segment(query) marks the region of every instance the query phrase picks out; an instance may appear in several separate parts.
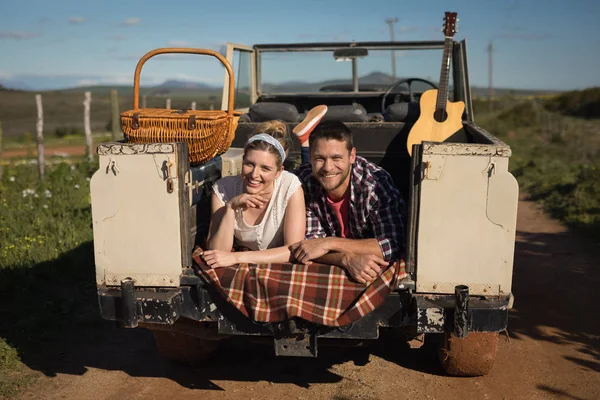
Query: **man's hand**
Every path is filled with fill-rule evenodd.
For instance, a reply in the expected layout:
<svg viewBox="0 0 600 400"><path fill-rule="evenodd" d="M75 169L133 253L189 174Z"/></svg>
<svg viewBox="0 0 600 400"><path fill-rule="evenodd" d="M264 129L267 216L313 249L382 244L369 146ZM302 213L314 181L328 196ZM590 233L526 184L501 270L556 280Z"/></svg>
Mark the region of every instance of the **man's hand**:
<svg viewBox="0 0 600 400"><path fill-rule="evenodd" d="M306 264L310 261L314 260L326 254L330 251L327 245L327 238L317 238L313 239L305 240L294 244L290 246L290 250L292 255L294 259L301 263Z"/></svg>
<svg viewBox="0 0 600 400"><path fill-rule="evenodd" d="M204 262L209 266L214 269L215 268L226 267L240 263L239 262L238 257L238 253L219 250L208 250L203 252L201 256Z"/></svg>
<svg viewBox="0 0 600 400"><path fill-rule="evenodd" d="M343 259L345 268L352 278L361 283L366 283L371 281L379 275L382 267L385 267L389 264L383 259L375 255L359 255L346 253Z"/></svg>

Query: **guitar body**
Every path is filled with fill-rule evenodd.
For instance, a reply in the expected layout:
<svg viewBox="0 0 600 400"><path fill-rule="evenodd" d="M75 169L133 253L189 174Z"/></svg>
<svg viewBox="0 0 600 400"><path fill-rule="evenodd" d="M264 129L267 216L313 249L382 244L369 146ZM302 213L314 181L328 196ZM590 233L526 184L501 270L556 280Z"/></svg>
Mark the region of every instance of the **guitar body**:
<svg viewBox="0 0 600 400"><path fill-rule="evenodd" d="M463 127L462 122L462 117L465 107L465 103L461 101L453 102L447 101L446 108L447 118L441 122L436 121L434 114L436 110L436 101L438 94L438 90L432 89L423 93L420 99L420 116L411 129L407 139L407 148L408 152L412 157L412 145L421 143L422 141L443 142Z"/></svg>

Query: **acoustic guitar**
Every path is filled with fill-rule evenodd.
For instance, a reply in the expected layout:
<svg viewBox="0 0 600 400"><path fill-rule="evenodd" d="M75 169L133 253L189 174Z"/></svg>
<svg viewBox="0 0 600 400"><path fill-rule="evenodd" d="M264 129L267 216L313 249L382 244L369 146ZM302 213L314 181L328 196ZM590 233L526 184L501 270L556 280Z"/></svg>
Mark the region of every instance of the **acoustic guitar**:
<svg viewBox="0 0 600 400"><path fill-rule="evenodd" d="M418 144L423 141L442 142L447 139L462 128L462 116L465 106L463 101L452 102L448 101L448 85L453 44L453 38L456 31L457 13L453 12L445 12L444 25L443 31L445 36L444 50L443 54L442 65L438 90L433 89L424 92L420 98L420 116L411 129L407 139L407 148L408 152L412 157L412 148L413 144Z"/></svg>

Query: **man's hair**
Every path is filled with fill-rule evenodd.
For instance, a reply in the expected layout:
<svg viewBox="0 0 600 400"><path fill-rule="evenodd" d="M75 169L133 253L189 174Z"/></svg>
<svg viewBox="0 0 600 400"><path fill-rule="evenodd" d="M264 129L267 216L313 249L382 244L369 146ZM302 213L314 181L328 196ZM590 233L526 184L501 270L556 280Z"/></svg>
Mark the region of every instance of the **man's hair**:
<svg viewBox="0 0 600 400"><path fill-rule="evenodd" d="M333 140L337 140L341 142L346 142L346 146L349 152L354 147L353 145L352 132L345 124L339 121L330 120L332 121L324 121L318 124L309 137L309 147L312 149L315 142L320 139Z"/></svg>

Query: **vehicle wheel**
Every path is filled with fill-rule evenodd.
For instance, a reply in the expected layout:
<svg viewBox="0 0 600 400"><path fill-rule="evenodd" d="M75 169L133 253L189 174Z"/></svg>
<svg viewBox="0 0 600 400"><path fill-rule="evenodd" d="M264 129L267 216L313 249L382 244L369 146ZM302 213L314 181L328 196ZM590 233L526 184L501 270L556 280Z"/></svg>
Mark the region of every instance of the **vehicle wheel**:
<svg viewBox="0 0 600 400"><path fill-rule="evenodd" d="M177 332L161 330L152 330L155 342L160 355L164 358L170 361L179 362L189 364L196 364L205 360L211 356L220 346L220 340L212 340L204 339Z"/></svg>
<svg viewBox="0 0 600 400"><path fill-rule="evenodd" d="M464 338L458 338L452 333L446 333L441 345L439 354L441 363L446 373L455 376L480 376L488 374L494 365L497 350L498 336L498 332L471 332Z"/></svg>

